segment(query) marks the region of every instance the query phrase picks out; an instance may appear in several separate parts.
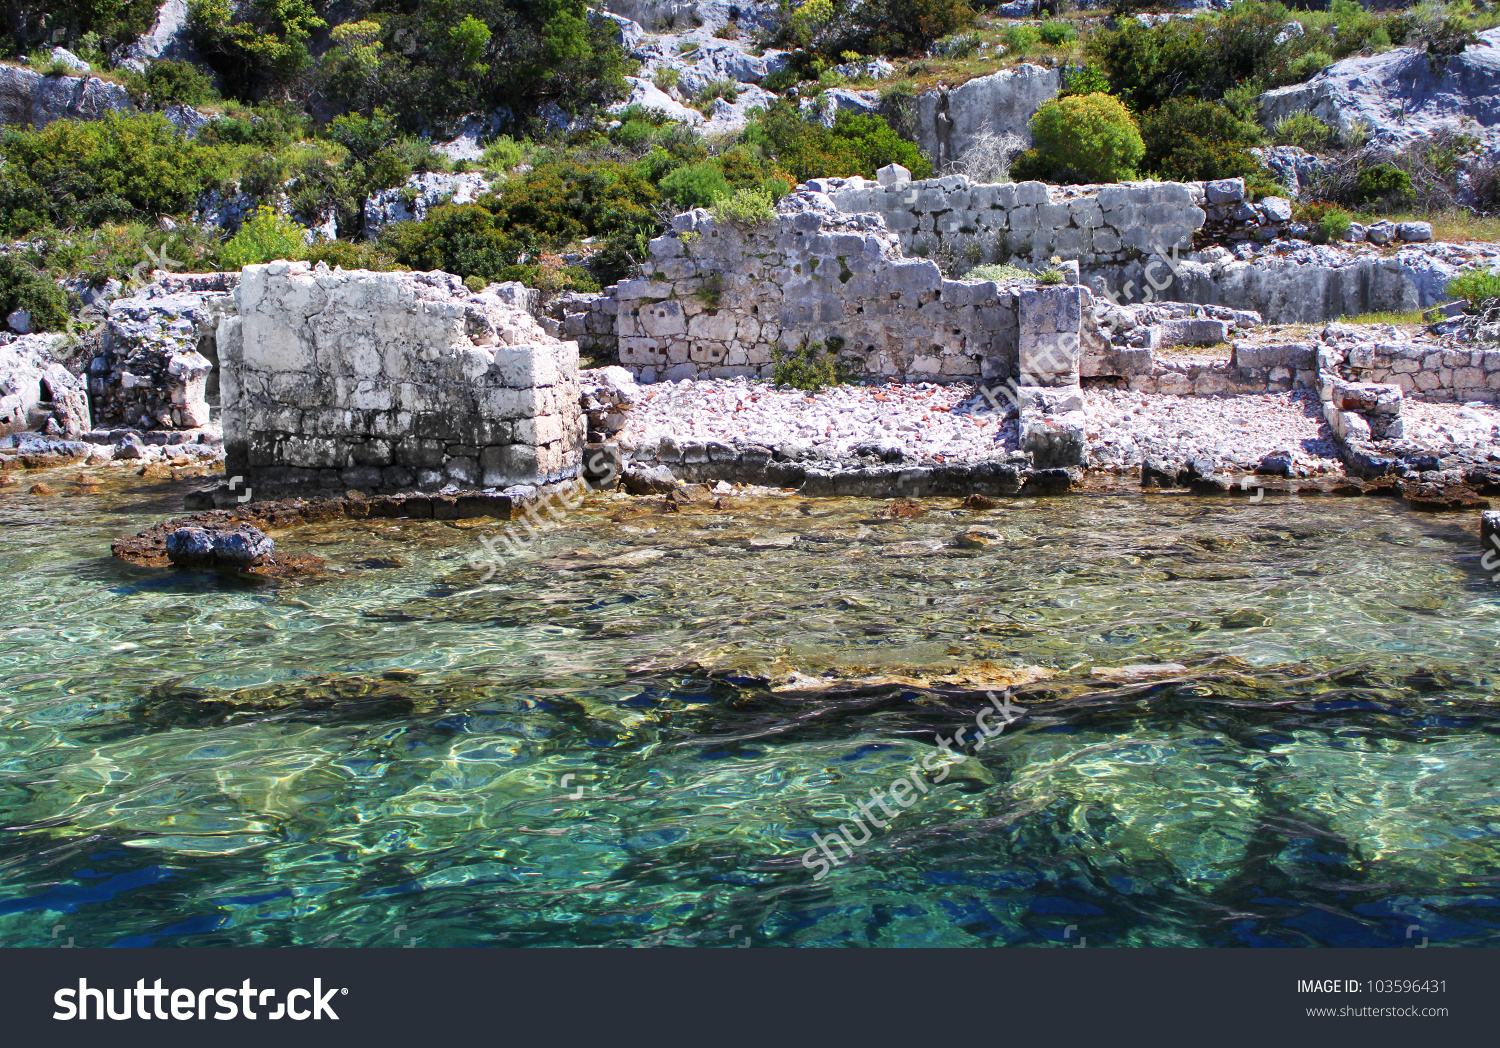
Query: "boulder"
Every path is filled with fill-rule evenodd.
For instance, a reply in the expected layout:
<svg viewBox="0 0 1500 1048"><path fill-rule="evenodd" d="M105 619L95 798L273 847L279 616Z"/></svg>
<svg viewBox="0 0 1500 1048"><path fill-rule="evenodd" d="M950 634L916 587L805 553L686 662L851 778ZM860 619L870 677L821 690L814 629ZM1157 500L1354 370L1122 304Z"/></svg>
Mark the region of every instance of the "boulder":
<svg viewBox="0 0 1500 1048"><path fill-rule="evenodd" d="M114 56L115 64L143 73L148 63L164 59L197 63L201 58L193 43L188 0L165 0L158 9L156 20L148 31L133 42L117 50Z"/></svg>
<svg viewBox="0 0 1500 1048"><path fill-rule="evenodd" d="M214 531L192 526L177 528L166 537L166 554L173 564L184 567L240 570L265 564L271 562L275 543L260 530L246 524L233 529Z"/></svg>
<svg viewBox="0 0 1500 1048"><path fill-rule="evenodd" d="M460 204L471 203L490 189L491 181L486 175L475 172L457 174L438 172L425 172L410 176L403 186L376 192L366 199L363 214L363 233L371 239L385 226L394 222L423 220L430 210L444 203Z"/></svg>
<svg viewBox="0 0 1500 1048"><path fill-rule="evenodd" d="M815 98L805 99L801 104L802 112L811 114L826 127L832 128L840 112L849 112L858 115L867 115L879 113L881 106L880 93L873 90L855 90L843 88L833 88L823 92Z"/></svg>
<svg viewBox="0 0 1500 1048"><path fill-rule="evenodd" d="M924 93L918 98L915 140L941 170L959 162L982 135L1012 136L1025 148L1032 144L1029 125L1032 117L1043 103L1057 95L1061 85L1060 71L1031 64L1023 64L966 82L953 90L940 89Z"/></svg>
<svg viewBox="0 0 1500 1048"><path fill-rule="evenodd" d="M124 87L94 77L46 76L28 69L12 66L0 66L0 125L41 128L59 119L95 120L110 112L132 112L135 108Z"/></svg>
<svg viewBox="0 0 1500 1048"><path fill-rule="evenodd" d="M32 431L53 431L74 441L91 428L89 403L83 382L59 363L52 352L61 337L51 334L24 335L0 348L0 435Z"/></svg>
<svg viewBox="0 0 1500 1048"><path fill-rule="evenodd" d="M1444 128L1464 124L1464 130L1477 135L1492 157L1500 153L1500 28L1481 33L1479 42L1434 69L1423 51L1412 47L1397 48L1379 55L1350 57L1333 64L1304 83L1273 89L1260 96L1260 119L1267 127L1289 114L1305 110L1344 132L1359 120L1370 124L1370 141L1399 148Z"/></svg>

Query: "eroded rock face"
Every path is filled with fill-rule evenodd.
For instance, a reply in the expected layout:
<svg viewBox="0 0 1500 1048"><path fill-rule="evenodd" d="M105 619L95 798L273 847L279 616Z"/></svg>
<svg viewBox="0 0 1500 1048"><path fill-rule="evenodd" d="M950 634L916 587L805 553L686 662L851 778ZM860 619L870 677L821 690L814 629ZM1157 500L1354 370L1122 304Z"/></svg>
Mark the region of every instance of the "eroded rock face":
<svg viewBox="0 0 1500 1048"><path fill-rule="evenodd" d="M441 273L379 273L311 268L304 262L247 266L235 295L239 312L219 321L217 339L221 362L227 471L268 487L355 488L366 492L451 486L497 488L558 480L577 474L584 434L577 374L577 344L548 336L522 304L531 298L519 285L494 285L479 294L468 293L459 277Z"/></svg>
<svg viewBox="0 0 1500 1048"><path fill-rule="evenodd" d="M72 76L46 76L28 69L11 66L0 66L0 125L41 128L59 119L96 120L110 112L132 112L135 108L124 87L94 77Z"/></svg>
<svg viewBox="0 0 1500 1048"><path fill-rule="evenodd" d="M39 334L24 336L0 347L0 436L31 431L51 433L73 441L91 428L89 404L83 382L55 359L52 350L60 335Z"/></svg>
<svg viewBox="0 0 1500 1048"><path fill-rule="evenodd" d="M943 170L963 160L982 134L1012 136L1021 149L1029 148L1032 143L1029 126L1032 117L1044 102L1056 96L1061 86L1060 71L1030 64L1023 64L966 82L953 90L941 89L924 93L918 100L917 144L931 157L937 169Z"/></svg>
<svg viewBox="0 0 1500 1048"><path fill-rule="evenodd" d="M463 204L473 202L490 189L491 180L482 174L474 172L456 174L439 172L413 174L402 187L378 191L365 200L363 215L363 229L365 237L374 237L387 225L394 222L423 220L431 209L442 203Z"/></svg>
<svg viewBox="0 0 1500 1048"><path fill-rule="evenodd" d="M1434 69L1423 52L1407 46L1378 55L1348 58L1333 64L1305 83L1274 89L1260 96L1260 118L1267 127L1283 116L1305 110L1343 131L1361 119L1371 124L1370 141L1401 147L1445 127L1464 124L1463 130L1479 136L1492 156L1500 151L1500 28L1480 33L1480 42Z"/></svg>
<svg viewBox="0 0 1500 1048"><path fill-rule="evenodd" d="M89 381L99 423L151 429L197 429L209 424L211 384L216 356L214 333L219 317L233 310L232 290L237 274L196 274L162 278L128 298L117 299L108 304L106 325L97 356L90 362Z"/></svg>

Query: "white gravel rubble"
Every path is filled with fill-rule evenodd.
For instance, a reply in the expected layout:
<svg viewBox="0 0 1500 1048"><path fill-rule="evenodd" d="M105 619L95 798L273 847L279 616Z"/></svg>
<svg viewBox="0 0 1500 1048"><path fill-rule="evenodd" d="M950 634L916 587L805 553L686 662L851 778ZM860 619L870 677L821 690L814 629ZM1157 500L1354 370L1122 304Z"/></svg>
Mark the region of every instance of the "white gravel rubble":
<svg viewBox="0 0 1500 1048"><path fill-rule="evenodd" d="M1403 400L1401 415L1406 439L1430 446L1449 444L1478 448L1500 444L1500 411L1493 406L1479 402L1462 404L1421 401L1408 397Z"/></svg>
<svg viewBox="0 0 1500 1048"><path fill-rule="evenodd" d="M1097 469L1134 470L1147 457L1158 456L1177 463L1205 457L1213 461L1216 469L1253 469L1263 457L1274 452L1289 452L1294 463L1307 473L1336 472L1343 470L1333 438L1324 421L1318 397L1309 390L1228 397L1190 397L1098 388L1085 391L1089 427L1087 433L1090 466Z"/></svg>
<svg viewBox="0 0 1500 1048"><path fill-rule="evenodd" d="M688 380L642 385L640 401L631 408L620 440L633 446L655 445L665 436L681 441L747 442L773 448L790 443L808 446L828 458L851 457L859 447L899 448L907 460L930 463L980 461L1004 457L1016 447L1016 421L992 410L973 411L965 404L975 392L971 383L942 386L933 384L830 387L816 394L773 388L768 382L737 378Z"/></svg>

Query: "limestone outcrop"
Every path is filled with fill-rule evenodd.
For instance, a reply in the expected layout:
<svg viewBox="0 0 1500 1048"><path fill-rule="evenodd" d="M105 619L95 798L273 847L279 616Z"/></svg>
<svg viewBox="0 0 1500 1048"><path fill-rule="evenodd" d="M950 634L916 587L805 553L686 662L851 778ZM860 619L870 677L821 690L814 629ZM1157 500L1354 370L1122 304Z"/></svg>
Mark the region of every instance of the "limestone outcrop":
<svg viewBox="0 0 1500 1048"><path fill-rule="evenodd" d="M1370 141L1400 148L1443 127L1455 127L1478 136L1492 156L1500 151L1500 28L1480 33L1480 42L1434 68L1423 51L1408 46L1376 55L1353 57L1336 62L1305 82L1267 91L1260 98L1260 119L1267 126L1292 112L1307 111L1344 132L1357 121L1368 122Z"/></svg>
<svg viewBox="0 0 1500 1048"><path fill-rule="evenodd" d="M96 120L111 112L131 112L135 108L124 87L95 77L85 76L48 76L23 67L0 65L0 125L41 128L59 119Z"/></svg>
<svg viewBox="0 0 1500 1048"><path fill-rule="evenodd" d="M1061 85L1060 71L1027 63L971 80L956 88L924 92L917 100L916 141L941 171L961 161L983 134L1011 136L1021 150L1031 145L1030 120L1040 106L1057 95Z"/></svg>
<svg viewBox="0 0 1500 1048"><path fill-rule="evenodd" d="M525 308L529 297L519 285L494 285L479 294L466 291L459 277L441 273L380 273L313 268L305 263L274 262L246 267L235 295L238 310L218 323L227 472L271 488L355 488L365 492L455 486L497 488L559 480L577 474L585 432L577 376L577 344L549 337Z"/></svg>
<svg viewBox="0 0 1500 1048"><path fill-rule="evenodd" d="M91 428L89 403L83 381L71 373L54 356L53 350L62 338L56 334L24 335L0 346L0 435L36 431L74 441Z"/></svg>

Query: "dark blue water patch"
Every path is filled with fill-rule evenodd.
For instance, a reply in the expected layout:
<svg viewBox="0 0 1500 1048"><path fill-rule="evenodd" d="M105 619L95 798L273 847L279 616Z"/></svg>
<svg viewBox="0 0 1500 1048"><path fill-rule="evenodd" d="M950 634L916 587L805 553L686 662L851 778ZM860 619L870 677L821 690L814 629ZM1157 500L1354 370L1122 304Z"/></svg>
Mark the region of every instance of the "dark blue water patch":
<svg viewBox="0 0 1500 1048"><path fill-rule="evenodd" d="M40 894L18 899L0 901L0 915L40 910L51 910L62 913L75 913L80 906L113 900L116 895L176 877L177 873L162 866L152 866L116 875L97 885L87 886L59 884Z"/></svg>
<svg viewBox="0 0 1500 1048"><path fill-rule="evenodd" d="M1045 878L1030 870L1012 871L951 871L929 870L920 874L923 882L934 885L953 886L969 886L991 891L1023 891L1033 888Z"/></svg>
<svg viewBox="0 0 1500 1048"><path fill-rule="evenodd" d="M253 895L219 897L215 901L222 905L254 906L273 900L294 897L294 893L289 889L282 889L277 891Z"/></svg>
<svg viewBox="0 0 1500 1048"><path fill-rule="evenodd" d="M185 920L155 933L124 937L111 944L110 948L136 948L153 946L157 940L176 935L185 935L213 931L225 926L228 921L227 915L202 915Z"/></svg>
<svg viewBox="0 0 1500 1048"><path fill-rule="evenodd" d="M851 753L838 758L840 761L847 762L857 761L872 753L895 749L895 747L888 744L878 743L869 743L861 746Z"/></svg>
<svg viewBox="0 0 1500 1048"><path fill-rule="evenodd" d="M1050 726L1043 729L1044 732L1054 734L1076 734L1080 729L1074 725L1063 724Z"/></svg>
<svg viewBox="0 0 1500 1048"><path fill-rule="evenodd" d="M1039 914L1055 914L1099 916L1106 912L1093 904L1060 896L1037 896L1028 901L1031 912Z"/></svg>
<svg viewBox="0 0 1500 1048"><path fill-rule="evenodd" d="M1388 947L1398 943L1381 929L1373 929L1352 917L1319 909L1304 909L1304 911L1282 921L1283 927L1306 933L1321 945L1335 948Z"/></svg>

